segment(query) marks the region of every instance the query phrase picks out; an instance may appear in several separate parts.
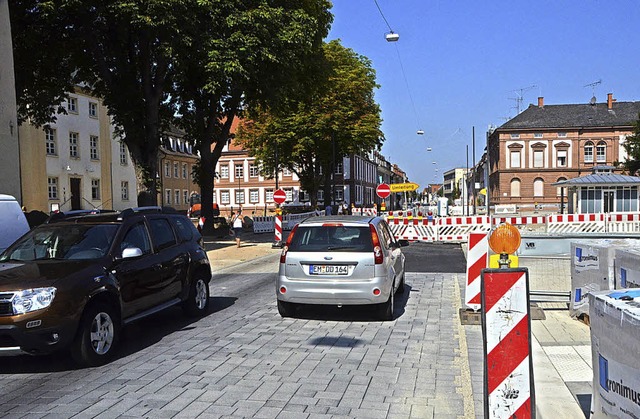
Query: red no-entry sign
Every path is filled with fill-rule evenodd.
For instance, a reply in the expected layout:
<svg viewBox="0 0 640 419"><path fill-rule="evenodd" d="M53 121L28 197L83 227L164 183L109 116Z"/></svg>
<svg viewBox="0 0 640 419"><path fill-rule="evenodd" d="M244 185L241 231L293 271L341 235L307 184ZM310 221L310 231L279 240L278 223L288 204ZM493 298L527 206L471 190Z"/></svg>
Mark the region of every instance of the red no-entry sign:
<svg viewBox="0 0 640 419"><path fill-rule="evenodd" d="M284 190L280 189L279 189L275 191L273 195L273 198L276 203L281 204L285 202L286 200L286 193Z"/></svg>
<svg viewBox="0 0 640 419"><path fill-rule="evenodd" d="M384 199L390 195L390 188L388 184L385 183L379 184L376 189L376 195L382 199Z"/></svg>

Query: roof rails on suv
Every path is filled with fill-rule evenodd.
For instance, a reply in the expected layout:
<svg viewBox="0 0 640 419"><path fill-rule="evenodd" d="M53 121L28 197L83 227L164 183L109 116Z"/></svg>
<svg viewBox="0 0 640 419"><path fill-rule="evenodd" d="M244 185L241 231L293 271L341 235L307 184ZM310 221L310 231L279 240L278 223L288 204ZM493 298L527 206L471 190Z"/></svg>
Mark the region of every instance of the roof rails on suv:
<svg viewBox="0 0 640 419"><path fill-rule="evenodd" d="M179 212L175 208L166 206L144 206L146 207L127 208L121 212L119 218L120 220L125 219L134 215L149 213L175 214Z"/></svg>
<svg viewBox="0 0 640 419"><path fill-rule="evenodd" d="M66 220L72 218L83 217L91 215L106 214L113 214L118 212L114 210L98 209L93 209L73 210L65 212L56 212L50 215L50 216L46 223L53 223Z"/></svg>

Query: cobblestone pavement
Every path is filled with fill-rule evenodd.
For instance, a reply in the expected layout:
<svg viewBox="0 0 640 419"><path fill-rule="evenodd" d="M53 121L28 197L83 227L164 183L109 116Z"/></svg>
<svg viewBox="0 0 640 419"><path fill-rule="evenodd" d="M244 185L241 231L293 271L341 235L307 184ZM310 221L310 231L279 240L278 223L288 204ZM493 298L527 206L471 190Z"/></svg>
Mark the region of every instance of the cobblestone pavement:
<svg viewBox="0 0 640 419"><path fill-rule="evenodd" d="M61 417L112 418L116 417L181 418L251 417L256 418L475 418L473 388L477 385L477 377L471 375L466 353L469 336L461 326L457 314L460 303L460 284L465 282L456 274L407 273L407 290L396 302L396 320L392 322L374 321L365 308L305 309L294 319L281 319L276 310L274 283L278 254L266 255L242 264L231 264L215 273L212 285L212 313L194 323L181 315L180 309L170 310L127 327L124 342L116 360L100 368L75 370L64 356L0 358L0 416L15 418Z"/></svg>

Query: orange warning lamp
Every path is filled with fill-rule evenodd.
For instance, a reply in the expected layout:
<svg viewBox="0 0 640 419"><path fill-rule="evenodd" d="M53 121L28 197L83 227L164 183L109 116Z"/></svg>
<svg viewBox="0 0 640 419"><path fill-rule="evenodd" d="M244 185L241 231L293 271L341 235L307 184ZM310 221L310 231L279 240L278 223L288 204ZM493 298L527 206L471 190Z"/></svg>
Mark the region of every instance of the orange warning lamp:
<svg viewBox="0 0 640 419"><path fill-rule="evenodd" d="M514 226L510 224L502 224L492 232L489 238L489 246L496 254L513 254L520 247L521 237L518 229Z"/></svg>
<svg viewBox="0 0 640 419"><path fill-rule="evenodd" d="M521 238L519 231L516 227L510 224L502 224L492 232L488 240L489 246L495 253L499 255L498 258L490 257L490 267L518 267L518 261L516 256L512 256L520 246Z"/></svg>

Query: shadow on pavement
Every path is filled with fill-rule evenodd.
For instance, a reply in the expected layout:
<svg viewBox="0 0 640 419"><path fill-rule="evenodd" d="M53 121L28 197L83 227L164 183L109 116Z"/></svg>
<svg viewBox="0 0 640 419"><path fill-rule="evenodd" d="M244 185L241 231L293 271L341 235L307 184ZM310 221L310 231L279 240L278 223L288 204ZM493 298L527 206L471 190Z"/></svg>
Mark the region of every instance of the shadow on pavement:
<svg viewBox="0 0 640 419"><path fill-rule="evenodd" d="M379 321L378 314L378 307L375 305L347 305L340 307L329 305L320 305L298 304L294 318L313 320L340 321L362 322ZM394 304L394 319L398 319L404 315L406 306L411 289L411 285L405 284L405 291L401 294L396 293Z"/></svg>
<svg viewBox="0 0 640 419"><path fill-rule="evenodd" d="M188 317L183 314L179 306L173 307L125 326L122 330L120 343L114 355L112 362L143 350L159 342L165 337L177 332L190 330L195 328L194 324L212 314L233 306L237 298L233 297L210 297L208 313L204 317L196 318ZM0 373L12 374L58 372L62 371L80 369L74 364L66 349L52 354L36 356L24 355L0 358Z"/></svg>

